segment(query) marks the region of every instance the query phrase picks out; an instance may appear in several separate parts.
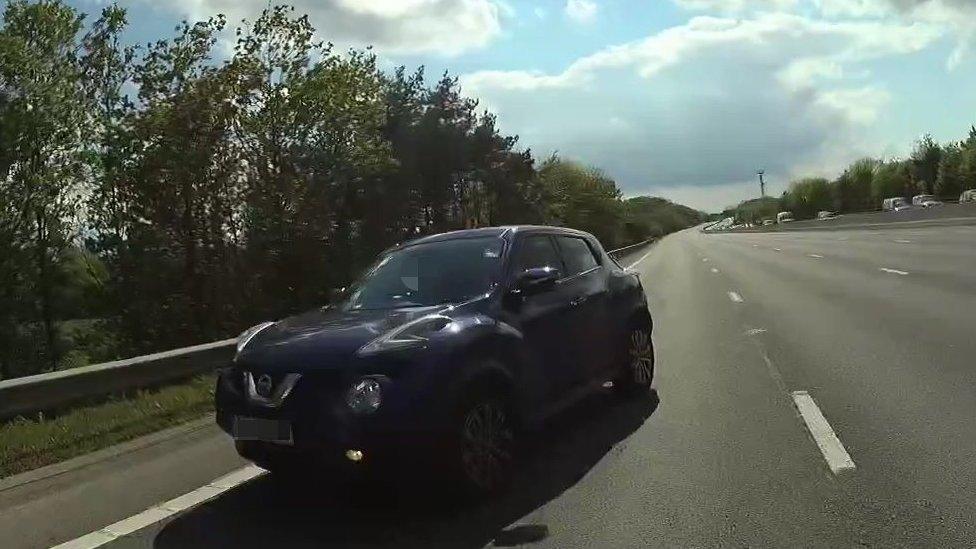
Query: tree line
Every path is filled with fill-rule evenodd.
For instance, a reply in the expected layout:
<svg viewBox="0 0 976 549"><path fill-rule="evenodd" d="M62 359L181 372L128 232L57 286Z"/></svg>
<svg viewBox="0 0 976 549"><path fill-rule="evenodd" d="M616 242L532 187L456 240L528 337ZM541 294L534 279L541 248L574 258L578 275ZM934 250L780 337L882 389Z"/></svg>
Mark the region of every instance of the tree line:
<svg viewBox="0 0 976 549"><path fill-rule="evenodd" d="M764 219L774 218L779 211L791 211L797 219L807 219L815 217L819 211L852 212L879 210L884 199L898 197L910 198L919 194L930 194L945 200L957 200L964 190L976 188L976 126L972 126L967 139L940 144L928 134L917 141L910 155L902 159L865 158L855 161L838 177L832 181L825 178L803 178L792 182L781 197L749 200L723 211L723 217L734 217L737 222L759 223Z"/></svg>
<svg viewBox="0 0 976 549"><path fill-rule="evenodd" d="M0 379L31 374L231 336L254 321L278 317L327 302L330 289L347 284L381 250L419 235L466 227L522 223L565 224L595 233L609 249L701 222L702 213L649 197L625 200L615 181L600 171L553 155L540 161L497 127L495 116L461 93L457 77L446 74L429 85L423 69L382 71L370 49L338 52L318 39L307 17L286 6L275 6L231 31L223 16L177 26L173 36L143 45L125 43L126 11L115 5L106 7L94 22L58 0L8 2L0 31Z"/></svg>

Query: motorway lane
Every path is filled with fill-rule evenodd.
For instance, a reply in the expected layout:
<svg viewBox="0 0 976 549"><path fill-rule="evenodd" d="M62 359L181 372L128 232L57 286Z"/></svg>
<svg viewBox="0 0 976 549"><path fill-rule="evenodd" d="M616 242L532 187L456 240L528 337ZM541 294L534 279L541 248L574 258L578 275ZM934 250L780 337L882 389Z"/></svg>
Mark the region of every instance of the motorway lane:
<svg viewBox="0 0 976 549"><path fill-rule="evenodd" d="M695 240L693 246L701 253L710 254L745 298L755 319L768 319L769 331L762 337L772 359L780 364L786 384L810 390L857 462L857 473L841 483L857 505L862 528L895 545L971 547L976 539L972 510L976 507L976 474L972 466L976 451L972 420L976 403L974 321L976 317L976 271L973 263L972 232L931 228L900 239L887 231L835 233L833 242L726 235ZM851 254L850 242L874 240L872 248ZM877 269L895 261L908 275L893 275ZM938 241L942 253L933 255L926 245ZM811 259L809 253L824 255L823 259ZM908 245L895 241L913 239Z"/></svg>
<svg viewBox="0 0 976 549"><path fill-rule="evenodd" d="M973 227L773 233L705 234L691 230L667 237L637 266L648 288L656 322L655 341L658 351L657 398L621 401L606 393L596 395L557 420L538 440L511 494L483 506L462 508L430 498L423 486L357 498L333 490L280 487L260 477L182 515L112 544L127 547L231 547L341 545L478 547L497 539L499 545L543 536L539 544L552 547L723 546L837 547L842 546L972 546L976 539L973 521L976 447L973 434L976 283L972 262ZM86 478L83 491L65 484L67 498L48 493L39 500L61 503L56 507L39 503L10 522L0 500L0 535L12 530L27 547L44 545L26 527L51 528L51 514L96 527L141 510L145 491L160 501L192 489L239 465L222 434L209 431L182 450L134 458L109 479L107 473ZM855 470L833 475L789 398L795 390L809 391L857 465ZM878 270L890 264L910 274L896 275Z"/></svg>

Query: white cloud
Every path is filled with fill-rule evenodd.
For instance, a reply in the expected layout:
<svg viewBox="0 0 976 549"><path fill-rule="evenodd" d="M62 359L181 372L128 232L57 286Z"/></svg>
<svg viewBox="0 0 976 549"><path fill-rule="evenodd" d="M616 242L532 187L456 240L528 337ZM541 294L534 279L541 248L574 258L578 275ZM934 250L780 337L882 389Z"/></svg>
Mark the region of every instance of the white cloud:
<svg viewBox="0 0 976 549"><path fill-rule="evenodd" d="M692 10L705 11L714 11L726 13L730 13L744 11L748 9L754 9L772 11L776 11L788 9L795 7L799 2L799 0L673 0L673 2L683 8Z"/></svg>
<svg viewBox="0 0 976 549"><path fill-rule="evenodd" d="M565 11L568 17L579 23L589 23L596 17L598 6L593 2L589 0L567 0L565 7Z"/></svg>
<svg viewBox="0 0 976 549"><path fill-rule="evenodd" d="M790 62L787 66L777 73L778 80L785 86L794 90L811 86L823 80L836 80L842 78L844 74L843 66L837 61L829 58L819 57L805 57Z"/></svg>
<svg viewBox="0 0 976 549"><path fill-rule="evenodd" d="M833 19L854 18L869 18L879 20L899 20L935 25L952 32L956 39L956 45L946 62L947 68L952 69L958 66L976 45L976 0L672 0L675 4L688 9L724 14L739 14L752 11L778 11L796 13L807 13L811 9L824 17Z"/></svg>
<svg viewBox="0 0 976 549"><path fill-rule="evenodd" d="M442 55L456 55L486 46L501 33L503 19L511 16L510 6L506 3L490 0L295 0L290 3L298 14L306 14L319 33L319 38L343 45L362 47L372 45L385 54L410 53L430 53ZM268 4L266 0L174 0L154 7L176 12L192 19L202 19L217 13L224 13L233 26L243 19L253 20Z"/></svg>
<svg viewBox="0 0 976 549"><path fill-rule="evenodd" d="M635 41L605 48L571 62L563 71L481 71L461 76L465 92L487 100L507 131L516 132L540 154L553 151L606 168L628 194L653 191L704 209L716 210L751 194L743 194L757 167L766 167L772 190L785 185L792 177L811 174L834 175L846 164L882 141L874 131L890 99L887 89L866 79L870 61L918 52L943 35L934 25L891 20L829 21L785 13L763 12L749 19L702 16Z"/></svg>
<svg viewBox="0 0 976 549"><path fill-rule="evenodd" d="M540 7L535 7L533 10L534 15L539 19L545 19L547 16L547 12L544 8Z"/></svg>
<svg viewBox="0 0 976 549"><path fill-rule="evenodd" d="M890 95L887 91L871 86L857 88L827 90L819 93L816 100L818 104L832 109L843 114L846 119L856 124L867 125L876 121L881 111L890 102Z"/></svg>
<svg viewBox="0 0 976 549"><path fill-rule="evenodd" d="M833 65L829 70L835 72L841 70L839 63L863 61L894 54L910 53L923 49L940 35L936 28L921 24L904 25L875 22L828 22L787 14L766 14L754 19L744 20L704 16L692 18L687 24L670 28L642 40L610 47L577 60L560 73L548 74L536 71L481 71L466 76L465 81L472 89L517 89L524 90L578 86L590 81L597 71L616 68L632 67L643 77L648 78L669 67L722 47L733 46L749 50L747 54L781 64L787 79L799 79L812 70ZM804 67L795 64L802 54L808 65Z"/></svg>

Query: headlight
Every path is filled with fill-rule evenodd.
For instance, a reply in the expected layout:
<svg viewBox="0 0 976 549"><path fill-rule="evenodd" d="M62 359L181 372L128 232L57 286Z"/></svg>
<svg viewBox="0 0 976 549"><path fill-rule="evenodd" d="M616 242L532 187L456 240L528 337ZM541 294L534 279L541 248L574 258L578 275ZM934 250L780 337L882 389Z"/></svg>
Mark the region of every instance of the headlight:
<svg viewBox="0 0 976 549"><path fill-rule="evenodd" d="M251 339L261 331L275 323L271 322L263 322L263 323L253 326L240 334L237 339L236 346L236 352L240 353Z"/></svg>
<svg viewBox="0 0 976 549"><path fill-rule="evenodd" d="M384 334L363 346L357 352L360 356L364 356L386 351L423 347L429 339L430 335L442 329L453 322L451 318L437 314L422 317L407 323Z"/></svg>
<svg viewBox="0 0 976 549"><path fill-rule="evenodd" d="M348 390L346 394L346 403L353 412L357 414L366 414L374 412L381 405L382 399L382 391L381 384L375 378L363 378L352 385Z"/></svg>

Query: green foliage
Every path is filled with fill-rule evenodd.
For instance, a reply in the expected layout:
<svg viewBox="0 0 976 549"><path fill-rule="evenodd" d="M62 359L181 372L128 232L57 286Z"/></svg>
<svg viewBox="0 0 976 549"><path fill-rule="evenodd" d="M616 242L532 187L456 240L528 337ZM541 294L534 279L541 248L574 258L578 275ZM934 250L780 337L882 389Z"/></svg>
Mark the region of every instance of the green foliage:
<svg viewBox="0 0 976 549"><path fill-rule="evenodd" d="M934 141L930 135L925 135L916 143L909 159L876 160L869 158L860 159L849 166L836 180L829 182L821 178L802 179L793 183L781 199L767 199L746 201L723 212L722 217L734 216L738 222L754 222L774 215L774 210L792 210L798 219L812 217L819 209L846 212L867 211L880 209L882 201L887 198L900 197L908 198L919 193L933 193L945 200L955 200L963 190L976 188L976 126L972 126L967 140L941 145Z"/></svg>
<svg viewBox="0 0 976 549"><path fill-rule="evenodd" d="M0 282L4 289L0 298L0 348L6 350L19 345L13 339L19 331L18 323L40 321L44 332L39 358L47 368L55 367L59 355L55 322L59 313L53 293L57 258L71 240L73 223L77 219L79 194L83 191L85 168L81 128L87 111L77 54L77 36L81 28L81 17L71 8L56 1L27 2L22 0L8 3L3 15L3 26L0 30L0 125L3 129L0 145ZM14 366L17 356L0 351L0 376L6 375Z"/></svg>
<svg viewBox="0 0 976 549"><path fill-rule="evenodd" d="M829 184L825 178L807 178L792 182L789 189L782 197L782 208L786 211L791 211L796 219L806 219L815 217L819 211L831 209L833 200Z"/></svg>
<svg viewBox="0 0 976 549"><path fill-rule="evenodd" d="M624 200L625 215L624 220L624 233L626 242L638 242L649 237L659 237L700 223L706 220L707 216L701 212L672 202L664 198L641 196Z"/></svg>
<svg viewBox="0 0 976 549"><path fill-rule="evenodd" d="M910 158L912 170L912 174L916 189L920 192L933 193L937 178L939 167L942 157L942 147L932 139L931 135L926 134L916 144Z"/></svg>
<svg viewBox="0 0 976 549"><path fill-rule="evenodd" d="M51 418L42 417L34 419L20 418L0 425L0 478L36 468L87 453L170 427L201 417L213 409L214 375L203 375L182 383L153 390L144 390L105 402L75 409Z"/></svg>
<svg viewBox="0 0 976 549"><path fill-rule="evenodd" d="M498 129L496 117L462 94L457 78L446 74L429 86L422 70L382 72L371 50L338 52L317 40L308 19L287 6L273 6L236 30L237 43L228 57L215 49L226 28L223 16L177 25L172 37L140 47L125 44L126 11L109 5L86 30L74 9L57 1L16 0L6 5L0 44L0 379L226 337L255 321L278 317L325 303L332 288L346 285L381 249L421 234L468 227L523 223L557 223L594 232L608 248L681 229L702 220L701 213L647 196L623 201L617 183L598 170L553 157L538 167L532 154Z"/></svg>
<svg viewBox="0 0 976 549"><path fill-rule="evenodd" d="M554 224L582 229L595 235L607 246L614 247L622 216L621 193L613 181L594 168L590 168L552 156L543 163L539 170L539 176L548 199L548 219Z"/></svg>
<svg viewBox="0 0 976 549"><path fill-rule="evenodd" d="M737 223L742 223L761 224L764 219L775 219L778 212L782 210L779 199L771 197L763 197L763 198L748 200L741 203L737 206L734 213L734 217Z"/></svg>

